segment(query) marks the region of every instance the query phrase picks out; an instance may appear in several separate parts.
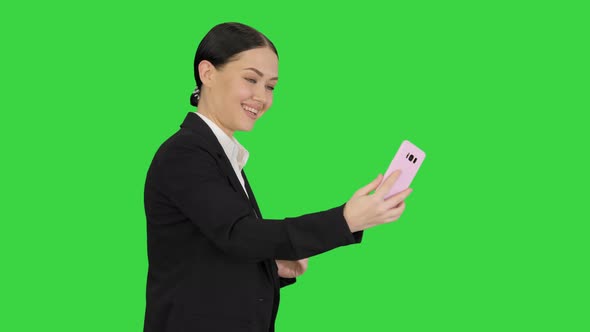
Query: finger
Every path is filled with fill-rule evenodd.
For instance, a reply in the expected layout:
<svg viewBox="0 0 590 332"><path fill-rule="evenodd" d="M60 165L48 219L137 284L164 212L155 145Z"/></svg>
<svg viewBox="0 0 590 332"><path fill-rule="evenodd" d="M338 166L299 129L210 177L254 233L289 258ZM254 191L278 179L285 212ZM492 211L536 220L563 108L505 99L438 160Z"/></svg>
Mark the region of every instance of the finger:
<svg viewBox="0 0 590 332"><path fill-rule="evenodd" d="M396 170L387 177L384 181L383 185L378 188L375 193L377 195L383 198L387 195L399 177L401 173L401 169L397 169L399 170Z"/></svg>
<svg viewBox="0 0 590 332"><path fill-rule="evenodd" d="M364 196L368 195L371 191L375 190L379 184L380 183L381 183L382 176L380 173L372 182L367 185L356 191L353 197Z"/></svg>
<svg viewBox="0 0 590 332"><path fill-rule="evenodd" d="M386 208L389 209L396 207L403 201L412 193L413 189L409 188L406 189L390 197L385 200L386 204Z"/></svg>
<svg viewBox="0 0 590 332"><path fill-rule="evenodd" d="M399 205L399 206L388 211L388 213L386 217L387 222L390 222L398 220L401 215L405 210L406 206L405 201L402 201Z"/></svg>

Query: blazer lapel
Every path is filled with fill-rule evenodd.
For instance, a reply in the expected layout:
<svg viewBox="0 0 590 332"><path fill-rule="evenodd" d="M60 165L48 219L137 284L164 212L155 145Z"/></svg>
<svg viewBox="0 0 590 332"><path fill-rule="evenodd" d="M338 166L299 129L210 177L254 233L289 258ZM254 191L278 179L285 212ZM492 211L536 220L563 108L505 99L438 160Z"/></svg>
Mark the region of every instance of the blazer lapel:
<svg viewBox="0 0 590 332"><path fill-rule="evenodd" d="M240 192L243 198L248 201L258 219L262 219L262 216L244 171L242 169L241 174L245 182L246 194L229 160L217 138L211 129L200 116L193 112L189 112L182 123L181 128L185 128L199 135L213 154L218 160L224 174L235 191ZM279 287L278 281L274 277L272 264L275 264L273 260L268 259L263 262L268 276L275 286Z"/></svg>
<svg viewBox="0 0 590 332"><path fill-rule="evenodd" d="M243 169L241 173L244 179L246 190L250 198L250 202L256 214L257 218L262 219L262 216L257 203L246 176L246 175ZM273 269L277 269L276 264L274 260L268 259L263 262L265 266L269 279L274 283L275 288L279 289L280 285L278 281L274 277Z"/></svg>
<svg viewBox="0 0 590 332"><path fill-rule="evenodd" d="M182 123L181 128L185 128L199 135L202 139L202 143L205 143L208 148L217 159L219 164L222 168L224 174L235 191L240 192L244 199L248 200L248 198L229 160L219 141L211 129L200 116L193 112L189 112Z"/></svg>
<svg viewBox="0 0 590 332"><path fill-rule="evenodd" d="M243 169L241 172L242 176L243 177L245 182L245 186L247 193L250 198L250 201L253 208L256 213L258 218L261 219L263 218L256 200L248 181L245 173Z"/></svg>

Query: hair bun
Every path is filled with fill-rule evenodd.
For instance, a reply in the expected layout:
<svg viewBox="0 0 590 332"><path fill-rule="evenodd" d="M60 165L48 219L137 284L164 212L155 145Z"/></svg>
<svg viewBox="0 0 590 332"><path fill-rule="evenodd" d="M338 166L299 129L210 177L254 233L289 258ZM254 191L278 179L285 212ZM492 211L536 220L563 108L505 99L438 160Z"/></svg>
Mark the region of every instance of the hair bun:
<svg viewBox="0 0 590 332"><path fill-rule="evenodd" d="M190 97L190 104L195 107L199 106L198 105L199 98L196 97L195 94L191 94Z"/></svg>

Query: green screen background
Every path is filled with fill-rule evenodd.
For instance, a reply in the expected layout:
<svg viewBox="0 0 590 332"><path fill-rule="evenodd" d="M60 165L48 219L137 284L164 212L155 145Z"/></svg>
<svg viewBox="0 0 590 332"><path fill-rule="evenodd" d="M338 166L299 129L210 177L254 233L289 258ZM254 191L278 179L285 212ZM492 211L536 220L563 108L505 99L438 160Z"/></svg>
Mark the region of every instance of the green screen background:
<svg viewBox="0 0 590 332"><path fill-rule="evenodd" d="M263 1L241 2L71 2L4 2L0 5L1 51L0 145L2 154L0 228L0 331L142 331L147 263L143 186L148 166L158 146L178 129L187 112L194 111L187 100L194 87L192 60L199 41L214 24L233 20L251 25L266 34L280 50L279 76L274 105L250 132L237 132L236 137L252 154L245 169L265 218L284 218L328 209L346 202L354 192L384 172L402 140L408 139L428 153L407 200L407 209L399 221L367 230L362 244L340 248L310 259L309 268L296 284L283 289L277 331L589 331L588 131L589 92L588 7L581 1L471 1L323 3L319 1L277 2Z"/></svg>

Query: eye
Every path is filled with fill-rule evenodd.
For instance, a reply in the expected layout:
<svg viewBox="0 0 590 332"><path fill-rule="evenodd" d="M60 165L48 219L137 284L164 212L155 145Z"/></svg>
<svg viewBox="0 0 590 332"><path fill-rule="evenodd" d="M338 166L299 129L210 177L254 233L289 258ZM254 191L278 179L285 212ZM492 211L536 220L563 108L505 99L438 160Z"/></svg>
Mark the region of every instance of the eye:
<svg viewBox="0 0 590 332"><path fill-rule="evenodd" d="M245 80L251 83L255 83L254 84L256 83L256 80L251 78L245 78Z"/></svg>
<svg viewBox="0 0 590 332"><path fill-rule="evenodd" d="M273 86L267 86L267 89L271 91L272 91L276 88Z"/></svg>

